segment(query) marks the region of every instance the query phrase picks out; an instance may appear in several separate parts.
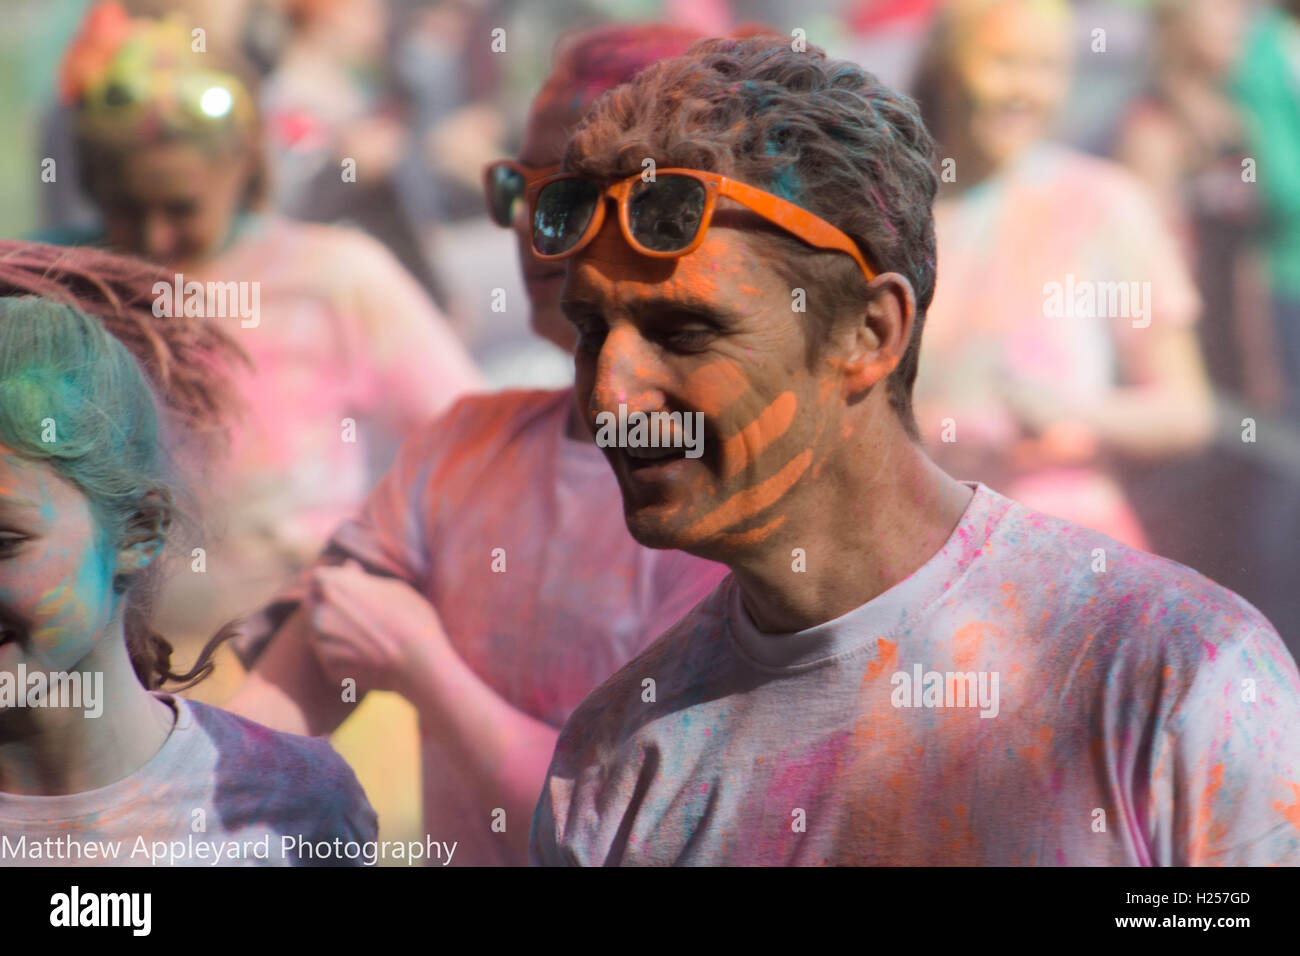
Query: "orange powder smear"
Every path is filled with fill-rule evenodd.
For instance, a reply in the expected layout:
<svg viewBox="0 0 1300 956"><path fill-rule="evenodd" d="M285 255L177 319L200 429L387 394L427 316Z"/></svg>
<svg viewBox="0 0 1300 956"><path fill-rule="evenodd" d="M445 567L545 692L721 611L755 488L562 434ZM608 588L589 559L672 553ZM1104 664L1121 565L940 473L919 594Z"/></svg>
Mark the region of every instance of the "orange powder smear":
<svg viewBox="0 0 1300 956"><path fill-rule="evenodd" d="M697 396L696 403L700 411L709 416L717 415L732 402L745 393L749 387L749 382L737 366L730 361L718 360L702 366L691 373L687 379L687 386L691 393Z"/></svg>
<svg viewBox="0 0 1300 956"><path fill-rule="evenodd" d="M887 671L892 671L896 669L898 644L879 637L877 643L878 654L877 659L866 668L861 684L865 685L879 677Z"/></svg>
<svg viewBox="0 0 1300 956"><path fill-rule="evenodd" d="M1209 767L1209 777L1202 792L1198 809L1195 829L1196 833L1190 850L1188 862L1194 864L1203 858L1207 846L1210 842L1210 832L1213 825L1213 805L1222 782L1224 768L1222 762Z"/></svg>
<svg viewBox="0 0 1300 956"><path fill-rule="evenodd" d="M976 654L990 626L987 622L976 620L968 623L959 628L955 633L952 640L952 654L955 666L963 670L972 669Z"/></svg>
<svg viewBox="0 0 1300 956"><path fill-rule="evenodd" d="M788 516L782 515L757 528L744 532L731 533L719 536L719 540L722 545L730 550L751 546L765 540L782 525L786 522Z"/></svg>
<svg viewBox="0 0 1300 956"><path fill-rule="evenodd" d="M1296 800L1294 804L1288 806L1279 801L1274 801L1274 808L1300 832L1300 784L1286 783L1292 790Z"/></svg>
<svg viewBox="0 0 1300 956"><path fill-rule="evenodd" d="M709 537L756 514L771 505L786 493L808 468L812 459L812 449L805 449L774 475L754 487L737 493L708 515L696 522L688 531L688 536L695 541Z"/></svg>
<svg viewBox="0 0 1300 956"><path fill-rule="evenodd" d="M748 425L724 442L722 451L725 478L732 478L741 471L769 445L787 431L793 419L797 406L797 399L793 392L788 391L776 397L769 406ZM746 449L752 450L752 454L746 456Z"/></svg>

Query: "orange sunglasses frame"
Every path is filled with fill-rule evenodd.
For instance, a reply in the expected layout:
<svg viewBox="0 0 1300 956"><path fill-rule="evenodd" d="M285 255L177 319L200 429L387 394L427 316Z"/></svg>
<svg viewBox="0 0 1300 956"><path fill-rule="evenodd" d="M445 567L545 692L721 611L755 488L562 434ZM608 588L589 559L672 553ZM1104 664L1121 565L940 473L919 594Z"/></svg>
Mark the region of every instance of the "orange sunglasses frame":
<svg viewBox="0 0 1300 956"><path fill-rule="evenodd" d="M542 190L553 183L567 179L592 180L574 173L559 173L545 176L528 184L525 191L533 230L532 251L539 260L552 261L572 257L589 243L603 227L607 201L611 199L617 203L619 224L625 239L633 249L644 255L656 258L675 258L689 254L699 247L708 231L719 197L731 199L814 247L843 253L853 258L869 283L876 275L850 236L831 224L798 206L763 190L712 172L682 168L667 168L656 171L656 178L672 175L683 176L700 182L705 187L705 203L699 227L692 241L680 250L663 251L651 250L637 241L630 228L628 203L633 186L642 179L642 174L635 174L606 187L587 227L572 247L558 254L543 254L536 247L536 206Z"/></svg>
<svg viewBox="0 0 1300 956"><path fill-rule="evenodd" d="M484 196L489 216L493 223L504 228L509 228L508 224L504 225L498 222L493 214L492 203L493 173L496 168L503 166L522 176L525 186L525 194L520 194L523 199L529 185L539 179L553 175L561 169L559 164L537 167L531 167L511 159L498 159L485 164L482 173Z"/></svg>

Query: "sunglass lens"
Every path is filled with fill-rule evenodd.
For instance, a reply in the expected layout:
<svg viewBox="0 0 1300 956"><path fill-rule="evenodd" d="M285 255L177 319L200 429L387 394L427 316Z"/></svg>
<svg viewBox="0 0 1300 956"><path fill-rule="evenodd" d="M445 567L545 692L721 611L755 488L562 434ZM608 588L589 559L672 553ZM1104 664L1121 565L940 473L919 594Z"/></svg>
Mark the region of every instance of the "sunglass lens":
<svg viewBox="0 0 1300 956"><path fill-rule="evenodd" d="M629 200L628 210L629 224L633 237L650 251L679 251L689 245L698 232L706 203L706 193L703 184L695 179L677 175L658 176L657 181L636 183Z"/></svg>
<svg viewBox="0 0 1300 956"><path fill-rule="evenodd" d="M512 223L525 187L524 179L516 170L504 165L494 166L489 175L488 202L490 215L498 226L509 227Z"/></svg>
<svg viewBox="0 0 1300 956"><path fill-rule="evenodd" d="M590 223L599 199L599 193L594 183L575 178L558 180L543 188L537 198L533 227L533 246L541 255L558 255L571 249L580 239Z"/></svg>

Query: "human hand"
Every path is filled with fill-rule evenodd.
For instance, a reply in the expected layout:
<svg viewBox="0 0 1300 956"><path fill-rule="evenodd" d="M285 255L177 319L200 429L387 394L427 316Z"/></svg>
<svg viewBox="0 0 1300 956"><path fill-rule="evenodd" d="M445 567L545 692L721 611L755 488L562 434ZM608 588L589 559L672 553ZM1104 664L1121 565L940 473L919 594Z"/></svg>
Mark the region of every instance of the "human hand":
<svg viewBox="0 0 1300 956"><path fill-rule="evenodd" d="M411 700L414 683L423 669L434 667L438 652L449 647L439 616L430 602L403 580L368 573L356 560L349 560L342 565L318 567L311 572L311 596L309 602L313 649L325 673L334 682L353 677L361 690L392 690Z"/></svg>
<svg viewBox="0 0 1300 956"><path fill-rule="evenodd" d="M1027 432L1011 447L1011 458L1017 470L1035 470L1045 467L1082 464L1095 458L1100 449L1100 439L1081 408L1066 400L1055 390L1043 384L1020 378L1008 377L997 381L996 386L999 396Z"/></svg>

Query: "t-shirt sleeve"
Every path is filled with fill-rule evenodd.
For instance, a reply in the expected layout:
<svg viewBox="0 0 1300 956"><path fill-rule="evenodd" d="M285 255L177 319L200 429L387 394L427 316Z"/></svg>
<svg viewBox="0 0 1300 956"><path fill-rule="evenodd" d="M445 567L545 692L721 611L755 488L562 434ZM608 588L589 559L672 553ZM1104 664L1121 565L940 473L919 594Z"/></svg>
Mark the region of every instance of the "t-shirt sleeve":
<svg viewBox="0 0 1300 956"><path fill-rule="evenodd" d="M354 773L338 754L323 740L314 741L326 751L322 758L322 765L330 770L322 775L323 783L319 791L325 795L323 810L316 829L302 835L308 841L329 843L338 838L345 845L351 843L360 845L377 840L378 834L377 816ZM347 855L335 862L341 865L364 865L364 855L359 854L356 859L349 859Z"/></svg>
<svg viewBox="0 0 1300 956"><path fill-rule="evenodd" d="M424 426L402 444L392 465L369 494L359 514L337 527L321 555L269 603L245 621L231 645L246 668L251 668L282 624L306 598L312 569L324 565L337 565L352 557L372 573L396 577L420 589L427 574L430 543L425 540L425 503L437 500L436 490L429 487L432 477L438 474L444 448L453 446L459 405L440 418Z"/></svg>
<svg viewBox="0 0 1300 956"><path fill-rule="evenodd" d="M189 701L185 705L198 730L187 737L197 743L175 750L182 762L161 769L167 781L192 779L212 794L211 811L227 836L264 829L276 834L274 841L283 862L301 865L323 860L329 865L357 865L357 861L332 855L311 856L304 848L305 844L374 841L378 831L377 817L352 769L325 739L281 733L212 706Z"/></svg>
<svg viewBox="0 0 1300 956"><path fill-rule="evenodd" d="M560 851L557 840L557 829L560 822L556 819L552 793L553 788L558 785L563 786L567 781L552 776L554 765L548 771L547 778L538 804L533 815L530 834L530 864L534 866L564 866L572 864Z"/></svg>
<svg viewBox="0 0 1300 956"><path fill-rule="evenodd" d="M1162 865L1300 865L1300 681L1294 662L1274 629L1253 607L1237 633L1215 645L1205 640L1203 658L1186 693L1177 700L1156 739L1153 752L1150 817L1155 823L1152 834L1152 861Z"/></svg>
<svg viewBox="0 0 1300 956"><path fill-rule="evenodd" d="M571 845L574 825L583 821L591 823L600 810L599 801L590 805L591 794L580 785L579 775L590 758L591 734L598 734L606 726L598 722L599 708L593 708L593 702L608 694L612 679L586 699L570 717L561 731L531 824L529 847L530 864L534 866L581 866L585 864Z"/></svg>

